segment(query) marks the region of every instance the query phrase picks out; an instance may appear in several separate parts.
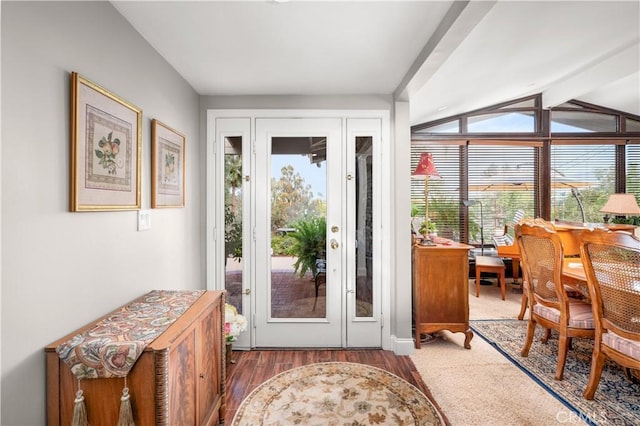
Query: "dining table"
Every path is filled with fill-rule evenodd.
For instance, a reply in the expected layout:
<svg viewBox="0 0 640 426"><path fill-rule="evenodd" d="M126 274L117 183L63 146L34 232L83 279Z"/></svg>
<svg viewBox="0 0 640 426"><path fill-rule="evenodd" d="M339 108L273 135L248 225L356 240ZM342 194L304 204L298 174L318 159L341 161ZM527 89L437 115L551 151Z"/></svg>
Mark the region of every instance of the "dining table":
<svg viewBox="0 0 640 426"><path fill-rule="evenodd" d="M563 283L567 285L581 293L584 297L589 298L589 293L587 285L587 278L582 261L580 257L567 257L563 259L562 272Z"/></svg>

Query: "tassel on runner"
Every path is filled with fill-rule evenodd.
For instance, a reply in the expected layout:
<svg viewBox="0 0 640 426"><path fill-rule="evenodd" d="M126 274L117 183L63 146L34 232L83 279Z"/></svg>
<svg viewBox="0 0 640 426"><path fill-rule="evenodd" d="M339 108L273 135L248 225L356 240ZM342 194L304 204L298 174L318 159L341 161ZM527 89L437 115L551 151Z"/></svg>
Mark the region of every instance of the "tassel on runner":
<svg viewBox="0 0 640 426"><path fill-rule="evenodd" d="M76 397L74 403L73 417L72 426L89 426L86 408L84 400L83 392L80 388L76 393Z"/></svg>
<svg viewBox="0 0 640 426"><path fill-rule="evenodd" d="M129 389L127 386L126 377L125 378L125 386L121 397L120 414L119 412L118 426L135 426L132 410L130 398Z"/></svg>

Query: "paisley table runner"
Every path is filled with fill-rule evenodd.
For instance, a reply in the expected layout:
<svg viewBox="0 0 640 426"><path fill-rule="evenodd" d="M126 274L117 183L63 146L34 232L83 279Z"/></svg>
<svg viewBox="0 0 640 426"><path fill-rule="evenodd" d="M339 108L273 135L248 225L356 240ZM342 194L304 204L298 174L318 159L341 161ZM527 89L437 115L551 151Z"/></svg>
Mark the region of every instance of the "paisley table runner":
<svg viewBox="0 0 640 426"><path fill-rule="evenodd" d="M76 335L56 348L58 355L69 367L78 380L97 378L126 377L133 366L148 344L155 339L184 313L205 291L201 290L180 291L154 290L144 295L109 315L84 332Z"/></svg>

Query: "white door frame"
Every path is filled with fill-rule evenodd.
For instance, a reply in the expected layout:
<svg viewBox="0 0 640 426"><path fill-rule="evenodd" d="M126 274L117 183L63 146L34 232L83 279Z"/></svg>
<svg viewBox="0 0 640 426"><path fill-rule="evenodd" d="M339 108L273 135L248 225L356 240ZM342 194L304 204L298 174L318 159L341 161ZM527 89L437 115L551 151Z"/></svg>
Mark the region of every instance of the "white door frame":
<svg viewBox="0 0 640 426"><path fill-rule="evenodd" d="M207 113L206 176L207 180L206 203L206 289L217 290L224 289L224 250L224 215L217 212L218 200L215 194L221 194L224 187L224 171L219 169L216 165L217 158L224 153L222 141L217 140L216 118L248 118L251 122L251 142L255 137L255 118L340 118L379 119L381 123L380 152L374 159L380 184L377 188L374 198L381 200L392 200L391 192L390 147L390 116L388 110L317 110L279 109L275 110L233 109L208 109ZM389 222L389 209L382 208L384 203L378 202L374 207L374 217L378 218L374 232L374 237L379 245L373 264L380 281L382 349L394 350L390 324L391 300L390 270L381 266L392 264L390 226L385 227L381 225ZM244 344L240 341L233 345L240 349L255 347L255 336L249 329L249 342ZM255 308L250 304L252 311L248 319L251 328L254 321ZM252 211L251 224L256 223Z"/></svg>

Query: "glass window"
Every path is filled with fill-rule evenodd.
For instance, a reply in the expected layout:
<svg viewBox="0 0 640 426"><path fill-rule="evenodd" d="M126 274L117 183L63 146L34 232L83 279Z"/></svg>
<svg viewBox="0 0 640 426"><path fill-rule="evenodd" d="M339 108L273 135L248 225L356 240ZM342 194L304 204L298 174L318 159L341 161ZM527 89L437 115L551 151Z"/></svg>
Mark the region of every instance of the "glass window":
<svg viewBox="0 0 640 426"><path fill-rule="evenodd" d="M598 211L605 203L615 187L615 145L602 145L552 145L551 150L551 219L558 219L579 222L595 223L602 222L603 214Z"/></svg>
<svg viewBox="0 0 640 426"><path fill-rule="evenodd" d="M443 123L422 129L415 132L416 134L441 133L460 133L460 120L454 120L447 122Z"/></svg>
<svg viewBox="0 0 640 426"><path fill-rule="evenodd" d="M479 207L469 206L469 242L473 244L481 243L483 238L486 245L492 244L492 234L504 231L504 225L512 223L516 210L523 209L526 217L535 217L535 207L534 203L536 159L535 148L530 146L504 146L470 145L469 150L469 181L468 192L470 200L476 200L482 202L482 216Z"/></svg>
<svg viewBox="0 0 640 426"><path fill-rule="evenodd" d="M617 117L612 115L587 112L571 111L551 111L551 133L579 133L602 132L617 132Z"/></svg>
<svg viewBox="0 0 640 426"><path fill-rule="evenodd" d="M440 176L439 179L429 178L427 182L428 188L428 205L429 217L435 225L439 236L459 241L460 235L459 185L460 177L460 149L458 145L444 145L424 144L414 141L411 156L411 171L415 170L422 152L428 152L432 154L434 165ZM424 218L425 212L425 180L421 178L411 178L412 217L417 218ZM419 227L415 222L422 222L422 219L414 219L413 225Z"/></svg>
<svg viewBox="0 0 640 426"><path fill-rule="evenodd" d="M626 121L626 131L629 132L640 132L640 121L635 120L627 118Z"/></svg>
<svg viewBox="0 0 640 426"><path fill-rule="evenodd" d="M468 122L468 131L471 133L501 133L514 132L518 133L522 132L531 133L535 132L535 112L511 112L509 113L492 113L469 117Z"/></svg>
<svg viewBox="0 0 640 426"><path fill-rule="evenodd" d="M499 109L508 108L535 108L536 106L536 99L537 98L533 97L520 102L511 104Z"/></svg>

